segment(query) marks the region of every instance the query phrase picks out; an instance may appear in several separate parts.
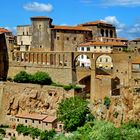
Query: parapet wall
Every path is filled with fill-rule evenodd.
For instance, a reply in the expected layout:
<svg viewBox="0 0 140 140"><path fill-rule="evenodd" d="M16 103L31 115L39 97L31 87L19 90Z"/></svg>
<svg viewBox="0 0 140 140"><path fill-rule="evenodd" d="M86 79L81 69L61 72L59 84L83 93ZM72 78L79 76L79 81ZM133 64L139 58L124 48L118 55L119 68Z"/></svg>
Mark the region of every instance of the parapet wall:
<svg viewBox="0 0 140 140"><path fill-rule="evenodd" d="M9 69L8 74L9 77L13 77L18 73L23 70L29 73L34 73L38 71L43 71L48 73L51 77L53 81L59 83L64 84L68 84L73 83L72 69L71 65L71 53L67 52L63 53L65 52L14 52L12 56L12 60L9 65Z"/></svg>

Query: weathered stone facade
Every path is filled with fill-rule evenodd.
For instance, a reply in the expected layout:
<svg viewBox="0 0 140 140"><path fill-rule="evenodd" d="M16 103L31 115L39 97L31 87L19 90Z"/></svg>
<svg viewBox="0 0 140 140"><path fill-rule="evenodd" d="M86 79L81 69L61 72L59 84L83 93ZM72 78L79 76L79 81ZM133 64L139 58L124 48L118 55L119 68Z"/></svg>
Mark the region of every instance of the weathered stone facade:
<svg viewBox="0 0 140 140"><path fill-rule="evenodd" d="M47 51L75 51L77 47L80 43L86 42L93 39L93 37L99 36L104 37L116 38L117 37L115 27L111 24L100 21L96 21L82 24L75 26L57 26L52 24L52 19L48 17L33 17L31 18L32 24L28 26L18 26L17 29L17 38L18 46L20 46L22 48L27 48L29 45L29 47L32 51L33 48L43 48Z"/></svg>

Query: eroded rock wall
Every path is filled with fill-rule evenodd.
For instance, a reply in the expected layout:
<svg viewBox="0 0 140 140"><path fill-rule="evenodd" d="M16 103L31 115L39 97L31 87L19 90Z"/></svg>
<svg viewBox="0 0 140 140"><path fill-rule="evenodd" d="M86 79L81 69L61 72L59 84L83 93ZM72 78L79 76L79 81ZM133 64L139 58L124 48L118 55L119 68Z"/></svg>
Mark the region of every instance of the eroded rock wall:
<svg viewBox="0 0 140 140"><path fill-rule="evenodd" d="M24 113L35 113L51 115L56 115L56 110L58 106L58 103L62 101L62 99L68 98L69 97L74 96L74 90L66 91L61 87L46 86L42 86L34 84L26 84L12 83L8 82L0 85L1 97L0 102L1 100L0 115L0 121L3 122L1 121L5 122L6 121L6 117L10 115L14 115Z"/></svg>
<svg viewBox="0 0 140 140"><path fill-rule="evenodd" d="M123 90L121 96L111 97L110 96L111 103L108 109L104 104L104 100L95 100L93 104L92 105L92 111L96 118L100 119L104 119L113 122L117 127L121 123L129 121L129 120L140 121L140 94L133 93L126 89L127 90Z"/></svg>

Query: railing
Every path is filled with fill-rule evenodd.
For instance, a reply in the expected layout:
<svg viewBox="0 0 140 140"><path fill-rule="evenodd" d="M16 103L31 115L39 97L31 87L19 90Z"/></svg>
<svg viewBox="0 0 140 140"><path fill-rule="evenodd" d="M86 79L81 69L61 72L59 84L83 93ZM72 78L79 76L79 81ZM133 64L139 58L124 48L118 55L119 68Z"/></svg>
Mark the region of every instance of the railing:
<svg viewBox="0 0 140 140"><path fill-rule="evenodd" d="M71 65L71 53L69 52L29 52L19 51L15 51L17 52L13 52L12 57L12 62L15 62L23 64L23 63L26 64L35 64L47 66L53 66L70 67Z"/></svg>

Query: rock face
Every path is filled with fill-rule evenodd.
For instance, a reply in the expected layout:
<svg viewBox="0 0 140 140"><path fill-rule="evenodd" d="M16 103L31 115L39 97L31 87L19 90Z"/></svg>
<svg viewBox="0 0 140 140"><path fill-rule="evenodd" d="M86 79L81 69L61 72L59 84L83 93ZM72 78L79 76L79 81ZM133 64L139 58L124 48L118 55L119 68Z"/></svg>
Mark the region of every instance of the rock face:
<svg viewBox="0 0 140 140"><path fill-rule="evenodd" d="M119 126L120 123L129 121L130 120L140 121L140 94L131 93L127 90L124 90L121 95L122 96L114 97L110 97L111 103L109 108L108 108L104 105L104 101L102 100L95 100L92 109L92 111L96 118L101 119L103 119L111 121L117 126Z"/></svg>
<svg viewBox="0 0 140 140"><path fill-rule="evenodd" d="M14 115L24 113L35 113L51 115L56 115L56 111L59 101L60 103L62 99L70 97L74 95L74 91L73 90L67 91L60 87L44 86L29 84L25 84L9 83L5 83L3 89L2 103L3 105L2 110L2 114L6 116L10 115Z"/></svg>

